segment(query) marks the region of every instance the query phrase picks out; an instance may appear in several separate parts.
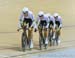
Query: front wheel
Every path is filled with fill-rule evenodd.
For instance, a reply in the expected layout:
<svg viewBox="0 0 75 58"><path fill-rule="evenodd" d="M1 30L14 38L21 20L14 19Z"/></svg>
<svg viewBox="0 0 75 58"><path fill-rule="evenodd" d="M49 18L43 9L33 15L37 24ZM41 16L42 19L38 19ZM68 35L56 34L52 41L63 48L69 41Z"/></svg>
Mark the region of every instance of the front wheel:
<svg viewBox="0 0 75 58"><path fill-rule="evenodd" d="M42 47L42 43L43 45L42 39L43 38L39 37L39 46L41 51Z"/></svg>
<svg viewBox="0 0 75 58"><path fill-rule="evenodd" d="M56 40L56 44L58 47L59 43L59 35L57 33L55 40Z"/></svg>
<svg viewBox="0 0 75 58"><path fill-rule="evenodd" d="M53 33L51 32L50 31L48 36L49 42L51 47L52 45L52 41Z"/></svg>
<svg viewBox="0 0 75 58"><path fill-rule="evenodd" d="M22 50L25 51L26 49L27 43L27 39L24 33L22 35Z"/></svg>

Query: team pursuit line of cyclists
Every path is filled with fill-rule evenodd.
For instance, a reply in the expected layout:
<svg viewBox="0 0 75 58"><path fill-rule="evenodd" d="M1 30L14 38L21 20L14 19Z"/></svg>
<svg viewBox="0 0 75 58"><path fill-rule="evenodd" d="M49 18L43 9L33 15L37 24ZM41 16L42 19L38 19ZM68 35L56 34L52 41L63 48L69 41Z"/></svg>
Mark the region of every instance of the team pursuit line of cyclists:
<svg viewBox="0 0 75 58"><path fill-rule="evenodd" d="M22 45L22 49L24 52L27 48L27 47L31 50L33 47L33 39L32 41L33 37L33 31L36 32L38 31L39 35L39 46L40 50L44 47L46 50L49 44L51 46L58 45L60 42L60 37L62 25L62 20L61 16L57 13L55 13L52 15L49 13L44 13L44 11L39 11L39 12L36 19L35 20L34 15L32 11L31 11L26 7L25 6L22 10L22 11L19 18L18 28L17 31L20 31L22 28L23 31L21 39Z"/></svg>

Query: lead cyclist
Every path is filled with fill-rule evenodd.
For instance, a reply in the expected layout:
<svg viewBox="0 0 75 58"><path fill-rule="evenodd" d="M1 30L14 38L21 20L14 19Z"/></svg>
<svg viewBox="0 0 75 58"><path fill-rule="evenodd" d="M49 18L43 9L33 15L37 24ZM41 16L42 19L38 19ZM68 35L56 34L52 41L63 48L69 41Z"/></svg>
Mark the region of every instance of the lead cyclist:
<svg viewBox="0 0 75 58"><path fill-rule="evenodd" d="M36 32L37 26L36 28L36 24L34 18L33 12L31 11L26 7L25 6L22 10L22 11L19 18L18 29L17 31L19 31L19 28L20 30L23 26L24 21L27 25L28 23L29 28L28 26L29 30L28 28L28 40L31 40L30 47L31 48L33 48L33 40L32 42L33 36L33 27Z"/></svg>

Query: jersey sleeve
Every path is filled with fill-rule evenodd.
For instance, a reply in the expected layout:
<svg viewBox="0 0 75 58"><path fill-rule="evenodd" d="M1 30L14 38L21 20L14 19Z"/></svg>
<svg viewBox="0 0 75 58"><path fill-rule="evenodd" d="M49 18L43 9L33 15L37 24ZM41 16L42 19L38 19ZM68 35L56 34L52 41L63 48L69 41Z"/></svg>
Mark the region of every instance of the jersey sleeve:
<svg viewBox="0 0 75 58"><path fill-rule="evenodd" d="M54 23L53 27L55 28L56 24L55 26L55 19L52 15L53 25Z"/></svg>
<svg viewBox="0 0 75 58"><path fill-rule="evenodd" d="M32 20L33 22L34 20L34 15L30 10L29 12L29 16Z"/></svg>
<svg viewBox="0 0 75 58"><path fill-rule="evenodd" d="M45 18L47 22L46 28L50 27L49 26L49 18L46 16Z"/></svg>
<svg viewBox="0 0 75 58"><path fill-rule="evenodd" d="M62 25L62 19L59 15L60 26L59 26L61 29Z"/></svg>
<svg viewBox="0 0 75 58"><path fill-rule="evenodd" d="M23 21L22 18L23 20L23 13L21 13L18 20L18 28L21 28L21 25Z"/></svg>

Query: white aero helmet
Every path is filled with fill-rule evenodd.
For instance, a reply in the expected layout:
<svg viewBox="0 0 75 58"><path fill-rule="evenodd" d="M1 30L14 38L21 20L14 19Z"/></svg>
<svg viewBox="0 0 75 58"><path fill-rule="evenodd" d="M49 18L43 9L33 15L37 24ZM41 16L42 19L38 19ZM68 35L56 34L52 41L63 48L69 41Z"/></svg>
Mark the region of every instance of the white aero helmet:
<svg viewBox="0 0 75 58"><path fill-rule="evenodd" d="M30 10L26 7L24 7L22 11L23 12L25 13L29 11Z"/></svg>
<svg viewBox="0 0 75 58"><path fill-rule="evenodd" d="M53 13L55 14L52 16L56 17L60 15L58 13Z"/></svg>
<svg viewBox="0 0 75 58"><path fill-rule="evenodd" d="M43 16L44 14L43 10L42 12L41 10L38 14L38 16Z"/></svg>

